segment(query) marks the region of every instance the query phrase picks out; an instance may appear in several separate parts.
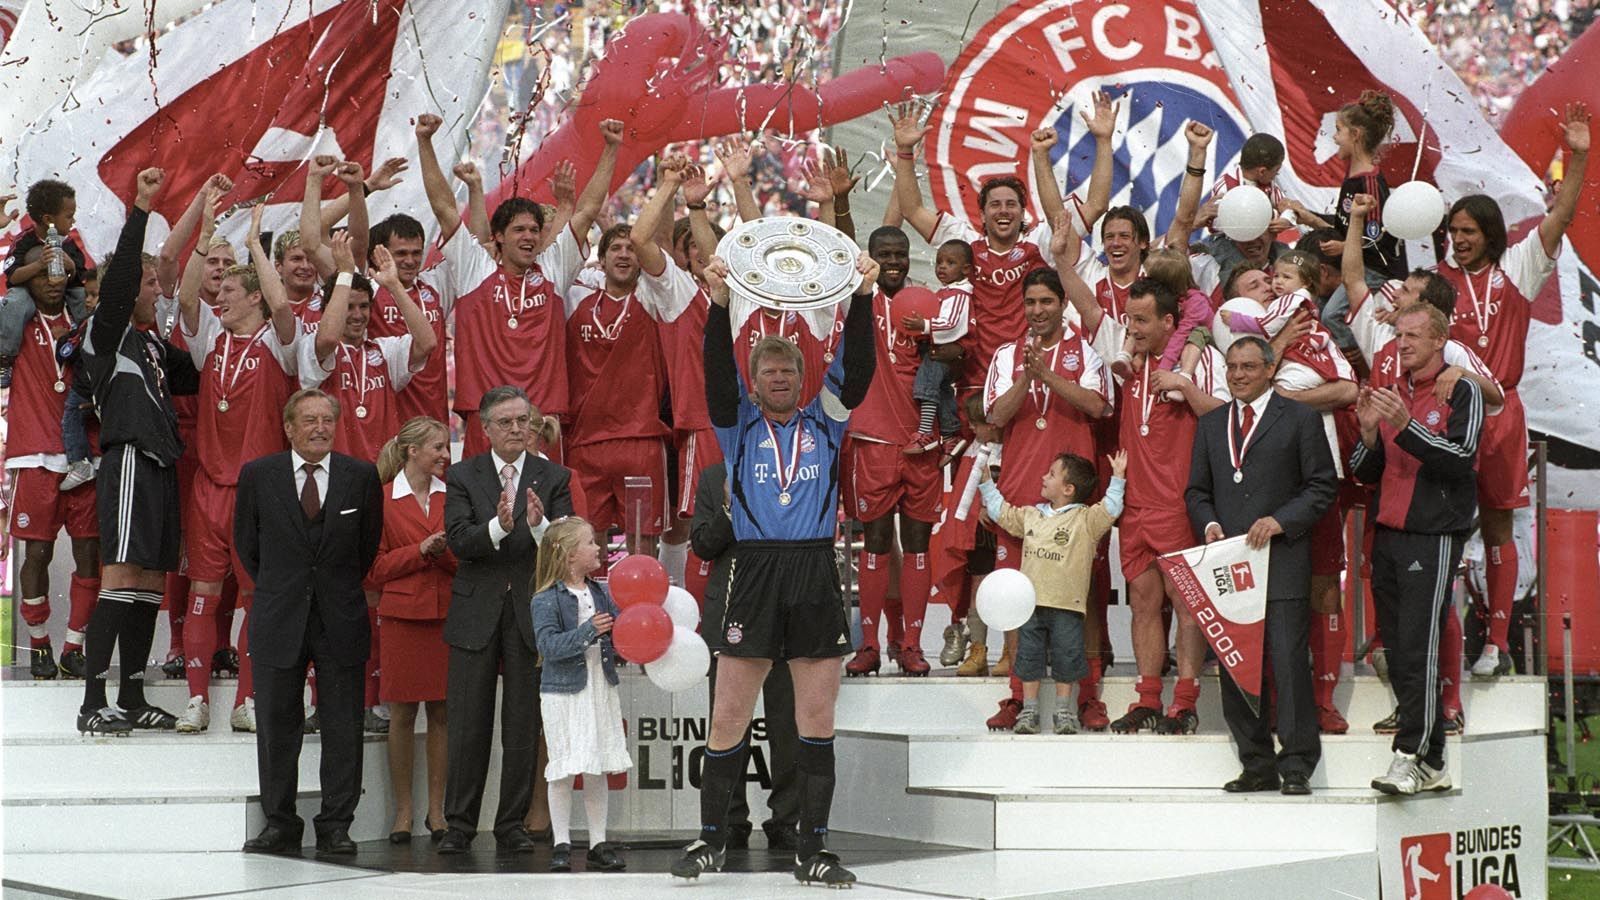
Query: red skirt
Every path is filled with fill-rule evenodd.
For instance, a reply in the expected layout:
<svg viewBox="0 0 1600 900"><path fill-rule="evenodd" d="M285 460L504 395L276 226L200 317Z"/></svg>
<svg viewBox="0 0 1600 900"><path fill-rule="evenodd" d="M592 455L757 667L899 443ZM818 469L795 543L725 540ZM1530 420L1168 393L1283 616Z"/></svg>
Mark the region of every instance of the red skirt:
<svg viewBox="0 0 1600 900"><path fill-rule="evenodd" d="M422 620L381 617L380 666L380 683L379 694L381 702L397 702L408 703L445 700L449 648L442 636L444 619L426 619Z"/></svg>

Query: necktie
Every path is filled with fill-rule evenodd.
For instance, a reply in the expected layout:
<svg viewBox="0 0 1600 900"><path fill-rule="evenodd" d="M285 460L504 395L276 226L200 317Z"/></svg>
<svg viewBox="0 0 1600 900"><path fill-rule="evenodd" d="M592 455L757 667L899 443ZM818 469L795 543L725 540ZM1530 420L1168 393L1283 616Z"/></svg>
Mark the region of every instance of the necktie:
<svg viewBox="0 0 1600 900"><path fill-rule="evenodd" d="M1241 428L1241 437L1248 435L1252 426L1255 416L1255 412L1252 405L1246 404L1243 409Z"/></svg>
<svg viewBox="0 0 1600 900"><path fill-rule="evenodd" d="M316 472L320 469L320 465L315 463L307 463L302 466L306 474L305 482L301 492L300 499L303 511L308 520L313 520L319 515L321 502L316 482Z"/></svg>
<svg viewBox="0 0 1600 900"><path fill-rule="evenodd" d="M504 494L509 495L512 493L516 477L516 469L514 465L507 464L502 467L501 472L502 490Z"/></svg>

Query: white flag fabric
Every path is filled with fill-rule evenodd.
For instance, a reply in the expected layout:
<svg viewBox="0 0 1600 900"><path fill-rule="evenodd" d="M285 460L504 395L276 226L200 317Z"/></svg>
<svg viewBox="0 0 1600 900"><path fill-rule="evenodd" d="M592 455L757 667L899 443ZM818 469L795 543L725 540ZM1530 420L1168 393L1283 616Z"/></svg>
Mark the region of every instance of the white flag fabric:
<svg viewBox="0 0 1600 900"><path fill-rule="evenodd" d="M1194 617L1223 666L1247 698L1253 710L1259 712L1262 681L1262 662L1270 553L1270 545L1252 550L1243 535L1160 556L1158 564L1177 589L1180 598Z"/></svg>
<svg viewBox="0 0 1600 900"><path fill-rule="evenodd" d="M222 201L225 207L274 193L263 227L274 231L297 227L305 160L321 152L357 161L368 170L391 155L415 159L414 116L427 111L440 115L446 124L435 141L442 159L454 159L466 145L467 128L482 98L508 0L224 0L156 40L157 63L152 70L146 56L123 57L112 51L74 91L79 102L57 106L31 125L6 160L20 187L45 177L61 178L77 188L78 228L92 254L102 255L114 246L138 170L154 164L169 172L155 212L173 222L212 173L229 175L237 189ZM370 199L374 221L392 212L426 213L428 206L419 176L413 171L395 188ZM243 237L249 216L236 215L219 230L232 239ZM344 189L329 180L325 194L336 197ZM156 224L149 239L153 246L166 232Z"/></svg>

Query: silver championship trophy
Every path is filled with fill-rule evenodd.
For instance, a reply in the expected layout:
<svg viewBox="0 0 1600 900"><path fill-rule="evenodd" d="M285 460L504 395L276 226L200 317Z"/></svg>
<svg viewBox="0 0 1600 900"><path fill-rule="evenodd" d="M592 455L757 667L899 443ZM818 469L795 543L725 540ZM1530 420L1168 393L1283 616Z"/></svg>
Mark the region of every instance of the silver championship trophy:
<svg viewBox="0 0 1600 900"><path fill-rule="evenodd" d="M733 296L754 305L785 313L830 309L851 296L861 277L854 267L860 250L842 231L816 221L793 217L766 217L744 222L725 235L718 245L717 254L725 260L730 268L729 286Z"/></svg>

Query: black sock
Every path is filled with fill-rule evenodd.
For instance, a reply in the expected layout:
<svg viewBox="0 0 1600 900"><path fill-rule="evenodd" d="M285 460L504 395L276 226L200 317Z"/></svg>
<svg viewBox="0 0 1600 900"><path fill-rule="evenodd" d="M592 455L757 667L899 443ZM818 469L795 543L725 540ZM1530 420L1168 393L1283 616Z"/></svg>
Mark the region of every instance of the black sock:
<svg viewBox="0 0 1600 900"><path fill-rule="evenodd" d="M801 736L796 761L800 784L799 842L797 858L804 861L824 849L835 784L834 737L816 738Z"/></svg>
<svg viewBox="0 0 1600 900"><path fill-rule="evenodd" d="M930 435L935 433L935 424L937 416L937 401L919 401L919 426L918 433Z"/></svg>
<svg viewBox="0 0 1600 900"><path fill-rule="evenodd" d="M138 598L125 618L119 638L121 675L118 704L122 709L131 711L148 705L144 693L144 677L156 625L160 610L161 594L147 591L136 592Z"/></svg>
<svg viewBox="0 0 1600 900"><path fill-rule="evenodd" d="M85 647L86 671L84 700L81 712L94 712L108 706L105 681L113 651L135 601L135 592L128 590L112 590L102 589L86 630Z"/></svg>
<svg viewBox="0 0 1600 900"><path fill-rule="evenodd" d="M718 752L707 747L704 758L701 781L701 815L702 823L701 840L719 850L725 848L727 837L726 818L732 791L740 784L744 774L749 748L746 738L733 747Z"/></svg>

